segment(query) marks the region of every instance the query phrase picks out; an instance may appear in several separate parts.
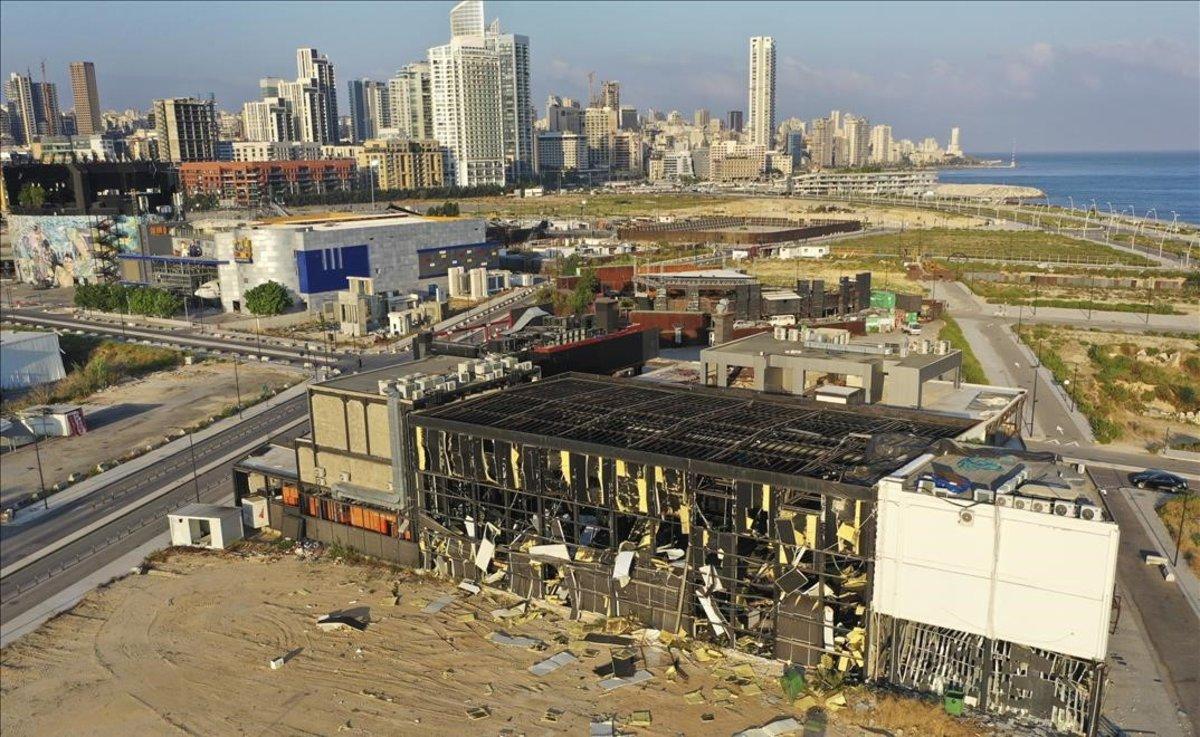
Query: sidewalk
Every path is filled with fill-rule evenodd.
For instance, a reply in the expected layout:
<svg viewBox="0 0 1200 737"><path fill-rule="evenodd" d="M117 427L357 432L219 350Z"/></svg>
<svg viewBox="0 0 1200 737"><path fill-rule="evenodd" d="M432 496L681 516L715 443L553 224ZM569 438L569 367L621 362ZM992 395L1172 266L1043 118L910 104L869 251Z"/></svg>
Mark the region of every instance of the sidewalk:
<svg viewBox="0 0 1200 737"><path fill-rule="evenodd" d="M194 433L191 439L185 435L118 466L74 484L63 491L49 496L44 503L34 503L20 510L7 525L23 525L44 515L50 511L83 497L138 472L146 470L162 460L182 452L188 452L192 442L201 442L256 416L305 394L308 382L303 381L271 398L243 410L242 416L232 415Z"/></svg>
<svg viewBox="0 0 1200 737"><path fill-rule="evenodd" d="M1159 552L1170 560L1174 557L1175 542L1158 516L1155 507L1161 495L1159 491L1130 489L1127 496L1134 510L1150 537L1158 547ZM1200 581L1181 554L1178 565L1171 567L1175 574L1179 587L1199 619L1200 617ZM1200 500L1193 500L1192 504L1200 505Z"/></svg>

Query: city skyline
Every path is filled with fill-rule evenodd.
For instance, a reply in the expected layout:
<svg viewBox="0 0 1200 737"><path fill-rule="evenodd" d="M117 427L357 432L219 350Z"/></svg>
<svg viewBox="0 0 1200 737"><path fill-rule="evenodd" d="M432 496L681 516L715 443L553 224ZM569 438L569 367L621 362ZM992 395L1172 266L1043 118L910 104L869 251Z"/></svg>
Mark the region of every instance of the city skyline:
<svg viewBox="0 0 1200 737"><path fill-rule="evenodd" d="M1200 9L1190 4L1112 5L1082 28L1064 21L1068 6L853 5L832 8L744 5L723 23L706 22L720 6L699 4L677 13L678 4L605 4L606 13L589 16L589 33L576 33L578 16L593 5L492 2L487 5L488 20L501 17L504 32L519 32L531 38L532 99L535 106L550 93L586 98L587 72L622 82L622 101L639 109L678 110L686 117L702 107L719 115L746 108L747 37L772 34L778 50L776 120L817 117L835 108L891 123L896 137L944 136L951 126L961 126L967 152L1007 150L1014 139L1019 151L1194 149L1200 127L1200 53L1189 33L1200 19ZM37 18L37 4L0 2L6 32L0 58L5 73L36 68L45 56L49 81L69 90L68 62L83 59L95 62L103 109L148 108L153 98L215 93L218 108L238 112L244 103L259 99L258 78L288 74L286 63L298 47L317 47L338 67L338 79L386 79L447 37L450 2L345 5L335 17L303 4L280 17L281 4L196 6L183 12L138 6L149 30L183 19L196 44L169 34L171 58L145 59L168 51L162 34L147 33L143 56L96 42L96 31L120 16L109 3L104 15L87 5L71 6L96 21L78 24L92 33L66 28L51 38L17 36L13 30ZM663 34L656 48L642 26L648 18L675 25L683 33ZM200 34L219 33L216 59ZM1002 17L1014 22L1008 30L988 26L988 20ZM239 13L241 23L227 24L229 13ZM361 23L371 13L378 22Z"/></svg>

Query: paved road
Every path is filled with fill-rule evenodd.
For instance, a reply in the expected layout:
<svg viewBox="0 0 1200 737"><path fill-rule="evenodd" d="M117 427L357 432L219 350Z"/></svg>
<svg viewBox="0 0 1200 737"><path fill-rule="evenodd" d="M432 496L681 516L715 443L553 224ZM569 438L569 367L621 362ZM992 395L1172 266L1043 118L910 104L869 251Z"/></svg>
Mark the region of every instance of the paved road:
<svg viewBox="0 0 1200 737"><path fill-rule="evenodd" d="M1144 551L1158 551L1161 547L1154 542L1137 515L1129 498L1125 472L1114 468L1094 467L1088 470L1096 484L1111 491L1107 494L1108 507L1120 528L1121 534L1117 565L1117 574L1123 588L1129 595L1122 603L1122 607L1135 606L1140 614L1150 640L1161 662L1169 674L1167 685L1179 705L1187 712L1194 733L1200 735L1200 639L1200 620L1176 583L1165 581L1156 568L1144 564Z"/></svg>
<svg viewBox="0 0 1200 737"><path fill-rule="evenodd" d="M185 478L192 473L191 450L185 447L182 451L157 464L147 473L135 473L104 488L49 511L21 525L22 514L37 515L36 507L29 507L19 513L15 522L0 527L0 565L6 567L70 533L100 519L114 510L145 496L177 479ZM307 400L302 396L279 405L206 439L195 443L196 466L201 467L227 453L258 438L265 438L282 426L304 416L307 411Z"/></svg>
<svg viewBox="0 0 1200 737"><path fill-rule="evenodd" d="M5 563L16 561L52 541L104 516L120 506L156 490L183 481L178 487L85 536L7 576L0 583L0 623L6 623L83 578L142 545L165 530L165 515L181 505L197 500L196 486L191 481L191 464L187 454L179 454L158 468L155 475L113 484L100 499L85 498L57 513L34 522L26 530L13 524L3 527ZM197 445L197 462L202 465L259 436L284 443L308 430L308 423L270 438L271 429L305 414L306 402L299 398L221 434L203 453ZM231 494L231 469L237 458L198 476L200 501L215 503Z"/></svg>
<svg viewBox="0 0 1200 737"><path fill-rule="evenodd" d="M254 336L240 337L219 337L193 329L179 328L174 329L145 326L120 325L94 319L81 318L68 314L54 314L31 308L5 309L4 319L31 325L39 325L62 329L81 330L132 339L177 344L189 348L227 352L234 351L247 354L268 356L274 360L284 360L334 366L345 358L337 355L326 355L319 350L313 351L288 343L271 344L274 339L266 339L260 343Z"/></svg>

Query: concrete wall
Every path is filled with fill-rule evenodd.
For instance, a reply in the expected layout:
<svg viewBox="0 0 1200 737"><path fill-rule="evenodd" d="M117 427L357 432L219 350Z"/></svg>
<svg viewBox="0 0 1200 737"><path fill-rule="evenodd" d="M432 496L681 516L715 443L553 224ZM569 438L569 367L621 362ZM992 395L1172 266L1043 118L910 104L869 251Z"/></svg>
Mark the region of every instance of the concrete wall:
<svg viewBox="0 0 1200 737"><path fill-rule="evenodd" d="M299 528L303 537L327 544L337 544L368 556L410 567L420 566L420 554L418 546L414 543L359 528L300 515L298 508L286 508L280 502L270 501L269 506L270 527L288 534L291 528ZM285 519L293 520L290 524Z"/></svg>
<svg viewBox="0 0 1200 737"><path fill-rule="evenodd" d="M1092 660L1103 660L1106 655L1120 529L1112 522L1078 519L1051 514L942 498L902 489L899 475L880 481L873 608L878 612L905 619L1027 645Z"/></svg>

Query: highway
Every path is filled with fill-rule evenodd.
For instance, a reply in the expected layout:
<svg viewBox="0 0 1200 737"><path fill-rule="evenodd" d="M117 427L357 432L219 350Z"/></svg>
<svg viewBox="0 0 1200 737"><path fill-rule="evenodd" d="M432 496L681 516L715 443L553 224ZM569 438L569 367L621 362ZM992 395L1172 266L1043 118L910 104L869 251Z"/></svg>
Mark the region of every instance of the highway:
<svg viewBox="0 0 1200 737"><path fill-rule="evenodd" d="M8 524L0 528L0 560L6 569L51 546L116 514L116 518L0 579L0 623L5 623L165 531L165 515L171 510L197 499L190 454L184 451L157 465L148 473L137 473L108 485L104 490L71 502L23 524ZM195 445L197 468L201 468L245 446L254 446L269 439L285 442L307 431L307 402L303 397L291 400ZM231 494L230 469L242 454L198 476L200 501L214 503ZM174 486L171 490L147 503L137 504L159 490ZM129 506L134 507L123 514L118 512Z"/></svg>
<svg viewBox="0 0 1200 737"><path fill-rule="evenodd" d="M302 396L281 403L195 443L195 468L202 470L193 483L193 458L186 448L147 468L116 480L95 491L42 512L36 506L23 511L14 522L0 527L0 624L7 625L60 594L78 588L76 584L164 534L166 513L196 499L213 504L227 498L231 492L231 467L242 457L269 438L283 443L308 431L307 400ZM5 312L5 318L29 324L101 333L127 339L138 339L203 349L252 353L293 361L306 360L325 364L325 356L316 356L294 345L257 346L253 339L231 340L184 329L164 330L151 327L134 328L24 308ZM434 328L445 329L490 318L530 297L536 289L526 287L504 295L439 323ZM394 346L395 353L330 356L327 364L347 370L379 368L411 360L407 339Z"/></svg>
<svg viewBox="0 0 1200 737"><path fill-rule="evenodd" d="M338 364L342 357L336 354L328 355L319 350L309 350L291 342L269 337L259 340L252 335L229 337L233 333L222 333L222 337L195 329L180 328L164 329L142 326L115 324L105 321L47 312L40 309L26 308L5 309L4 319L29 325L37 325L58 329L80 330L123 338L178 345L187 348L210 351L235 352L269 357L273 360L283 360L333 366Z"/></svg>

